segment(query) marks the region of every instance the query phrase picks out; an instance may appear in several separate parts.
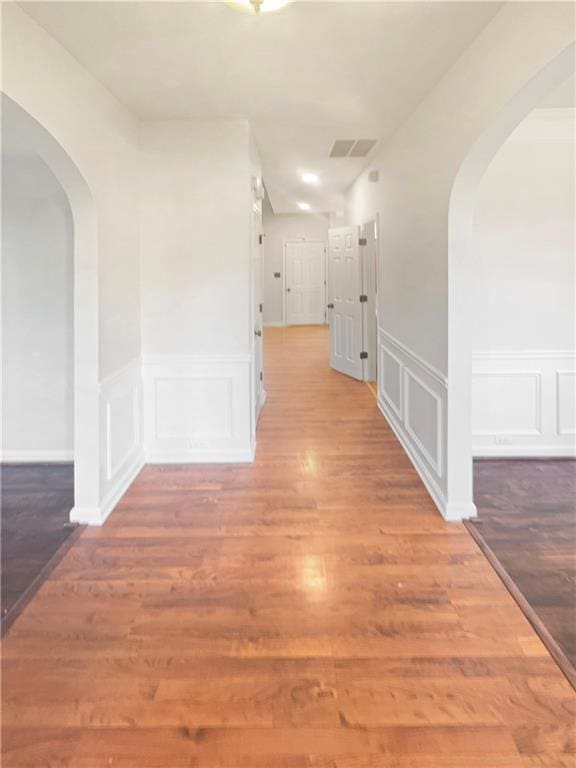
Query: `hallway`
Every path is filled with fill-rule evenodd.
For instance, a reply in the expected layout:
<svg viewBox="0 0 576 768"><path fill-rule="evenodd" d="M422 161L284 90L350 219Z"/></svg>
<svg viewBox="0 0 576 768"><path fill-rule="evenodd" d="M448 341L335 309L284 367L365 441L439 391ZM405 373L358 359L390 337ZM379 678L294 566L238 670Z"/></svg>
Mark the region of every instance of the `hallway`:
<svg viewBox="0 0 576 768"><path fill-rule="evenodd" d="M86 529L6 635L3 651L3 766L182 768L377 768L565 768L572 766L574 693L462 524L444 523L365 385L329 370L326 329L307 327L265 331L265 384L267 399L259 424L256 462L252 465L147 466L103 527Z"/></svg>

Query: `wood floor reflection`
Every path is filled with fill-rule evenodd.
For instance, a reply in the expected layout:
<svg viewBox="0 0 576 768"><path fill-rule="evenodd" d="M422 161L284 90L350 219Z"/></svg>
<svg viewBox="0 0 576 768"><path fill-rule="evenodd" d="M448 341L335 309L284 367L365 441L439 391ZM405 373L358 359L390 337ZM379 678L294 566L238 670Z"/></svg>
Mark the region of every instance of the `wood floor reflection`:
<svg viewBox="0 0 576 768"><path fill-rule="evenodd" d="M254 465L188 466L147 466L103 528L85 530L8 633L3 648L3 766L185 768L560 768L574 766L573 741L574 693L464 527L443 522L382 415L369 387L328 370L325 329L269 329L265 333L267 402L259 424L257 456Z"/></svg>

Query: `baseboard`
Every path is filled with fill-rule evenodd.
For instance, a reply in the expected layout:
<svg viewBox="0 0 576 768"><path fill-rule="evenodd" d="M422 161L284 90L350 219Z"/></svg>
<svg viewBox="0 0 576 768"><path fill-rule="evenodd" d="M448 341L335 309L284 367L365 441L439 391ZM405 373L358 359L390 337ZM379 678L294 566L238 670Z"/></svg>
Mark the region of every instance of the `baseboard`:
<svg viewBox="0 0 576 768"><path fill-rule="evenodd" d="M72 449L68 450L43 450L20 449L2 451L0 458L2 463L69 463L74 461L74 452Z"/></svg>
<svg viewBox="0 0 576 768"><path fill-rule="evenodd" d="M268 322L264 322L264 327L285 327L285 323L281 321L272 321Z"/></svg>
<svg viewBox="0 0 576 768"><path fill-rule="evenodd" d="M177 451L171 452L149 451L146 455L146 463L159 464L208 464L231 463L252 463L254 460L254 447L249 448L251 449L232 451L228 450L218 451Z"/></svg>
<svg viewBox="0 0 576 768"><path fill-rule="evenodd" d="M480 446L473 449L473 458L505 458L512 459L535 458L576 458L576 446L542 446L538 445L530 446L508 446L496 445L494 446Z"/></svg>
<svg viewBox="0 0 576 768"><path fill-rule="evenodd" d="M265 405L267 395L265 390L261 390L260 398L258 406L257 416L257 420L258 420L261 414L264 403Z"/></svg>
<svg viewBox="0 0 576 768"><path fill-rule="evenodd" d="M102 525L121 499L143 467L145 462L143 453L139 452L115 481L113 486L103 500L100 507L74 507L70 514L70 521L89 525Z"/></svg>
<svg viewBox="0 0 576 768"><path fill-rule="evenodd" d="M391 412L383 401L379 398L377 402L379 409L388 423L414 467L421 479L425 487L439 511L446 520L462 519L447 516L453 513L453 510L449 510L446 499L444 494L427 468L420 459L417 453L415 453L409 440L395 420Z"/></svg>

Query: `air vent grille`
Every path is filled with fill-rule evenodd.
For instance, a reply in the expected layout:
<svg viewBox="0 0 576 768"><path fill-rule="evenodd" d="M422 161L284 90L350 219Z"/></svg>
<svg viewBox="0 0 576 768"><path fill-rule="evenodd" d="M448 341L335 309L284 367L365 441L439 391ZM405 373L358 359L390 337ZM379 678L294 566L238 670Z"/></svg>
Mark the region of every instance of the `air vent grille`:
<svg viewBox="0 0 576 768"><path fill-rule="evenodd" d="M362 158L367 156L377 143L377 140L367 139L352 140L348 139L344 140L336 140L330 152L329 157L334 158L342 158L346 157L357 158Z"/></svg>
<svg viewBox="0 0 576 768"><path fill-rule="evenodd" d="M355 144L355 140L336 140L333 146L329 156L333 158L340 158L347 157Z"/></svg>

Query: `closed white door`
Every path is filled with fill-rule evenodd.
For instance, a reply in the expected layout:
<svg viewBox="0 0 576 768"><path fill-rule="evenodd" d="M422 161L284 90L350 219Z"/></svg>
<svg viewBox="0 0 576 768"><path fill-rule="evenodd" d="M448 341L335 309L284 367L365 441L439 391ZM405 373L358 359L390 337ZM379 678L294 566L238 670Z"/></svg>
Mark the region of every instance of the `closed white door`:
<svg viewBox="0 0 576 768"><path fill-rule="evenodd" d="M331 367L340 372L358 379L363 379L362 318L362 303L360 298L362 290L362 269L359 246L358 227L342 227L329 230L328 284L329 292L328 315L330 330L330 359Z"/></svg>
<svg viewBox="0 0 576 768"><path fill-rule="evenodd" d="M285 272L286 278L285 287L286 297L285 301L287 325L317 324L325 324L325 244L321 241L286 241L285 246Z"/></svg>

